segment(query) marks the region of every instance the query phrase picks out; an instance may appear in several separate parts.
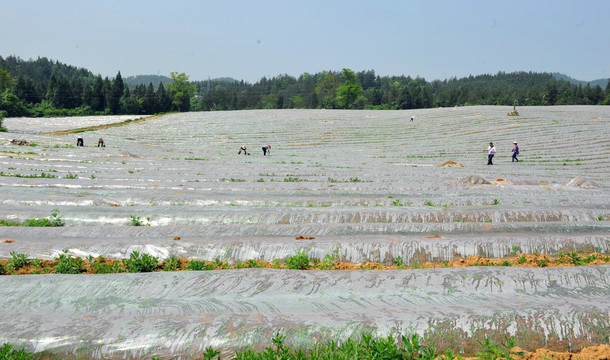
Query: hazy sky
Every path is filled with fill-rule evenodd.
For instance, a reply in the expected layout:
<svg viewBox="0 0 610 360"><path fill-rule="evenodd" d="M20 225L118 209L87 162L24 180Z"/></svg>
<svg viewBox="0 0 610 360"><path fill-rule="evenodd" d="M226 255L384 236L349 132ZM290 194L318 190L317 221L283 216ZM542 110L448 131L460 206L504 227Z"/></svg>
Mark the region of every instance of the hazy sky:
<svg viewBox="0 0 610 360"><path fill-rule="evenodd" d="M347 67L355 71L374 70L377 75L400 75L419 76L429 80L513 71L558 72L586 81L610 77L610 0L518 0L514 1L478 0L369 0L215 0L209 1L163 0L0 0L0 56L16 55L25 60L41 56L86 69L103 76L114 77L120 70L123 77L142 74L168 75L173 71L186 73L192 81L221 77L231 77L253 83L261 78L287 74L297 77L306 72L339 71Z"/></svg>

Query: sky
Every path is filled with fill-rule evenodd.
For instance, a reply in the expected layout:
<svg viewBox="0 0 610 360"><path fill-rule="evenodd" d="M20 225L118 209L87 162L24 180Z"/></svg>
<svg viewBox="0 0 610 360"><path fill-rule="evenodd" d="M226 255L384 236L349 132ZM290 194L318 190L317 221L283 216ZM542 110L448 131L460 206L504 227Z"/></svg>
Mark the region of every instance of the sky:
<svg viewBox="0 0 610 360"><path fill-rule="evenodd" d="M26 60L44 57L112 78L120 71L122 77L153 74L169 76L170 72L185 73L191 81L228 77L252 83L284 74L297 77L305 73L315 74L324 71L340 72L344 67L356 72L372 70L379 76L401 75L424 78L428 81L513 71L557 72L585 81L610 78L610 0L515 0L511 1L481 0L299 0L9 0L0 0L0 57L14 55Z"/></svg>

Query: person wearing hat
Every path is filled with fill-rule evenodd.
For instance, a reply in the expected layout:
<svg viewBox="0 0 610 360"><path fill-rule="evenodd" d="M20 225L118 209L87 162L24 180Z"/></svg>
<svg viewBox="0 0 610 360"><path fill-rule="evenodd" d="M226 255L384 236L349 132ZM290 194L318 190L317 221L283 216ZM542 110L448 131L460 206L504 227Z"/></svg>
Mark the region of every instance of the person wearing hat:
<svg viewBox="0 0 610 360"><path fill-rule="evenodd" d="M241 154L242 150L244 153L244 155L248 155L247 150L247 149L246 145L242 145L239 150L238 155Z"/></svg>
<svg viewBox="0 0 610 360"><path fill-rule="evenodd" d="M519 148L517 144L517 141L514 141L514 147L512 151L512 162L519 161L517 158L517 155L519 155Z"/></svg>
<svg viewBox="0 0 610 360"><path fill-rule="evenodd" d="M270 154L271 145L267 145L262 147L263 154L265 157L268 152Z"/></svg>
<svg viewBox="0 0 610 360"><path fill-rule="evenodd" d="M493 165L492 160L496 152L496 149L492 142L490 142L487 150L488 154L488 161L487 165Z"/></svg>

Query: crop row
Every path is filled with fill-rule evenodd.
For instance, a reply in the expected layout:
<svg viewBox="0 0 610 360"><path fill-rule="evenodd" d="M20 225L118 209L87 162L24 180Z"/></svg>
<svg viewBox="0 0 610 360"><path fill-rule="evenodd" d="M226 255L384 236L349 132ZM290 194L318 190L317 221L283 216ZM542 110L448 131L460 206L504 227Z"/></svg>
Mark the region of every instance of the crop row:
<svg viewBox="0 0 610 360"><path fill-rule="evenodd" d="M55 260L43 260L32 258L27 254L11 252L11 258L0 260L0 275L61 273L59 274L83 274L132 273L162 271L188 271L219 270L253 268L264 268L302 270L383 270L477 266L507 266L540 267L576 266L610 264L610 256L597 253L584 254L574 251L567 253L561 253L554 257L539 253L531 254L519 253L507 258L491 258L476 256L471 256L467 259L460 259L452 261L416 263L405 264L401 257L394 258L392 264L386 264L375 262L366 262L362 264L342 262L337 255L328 254L321 259L310 257L304 252L300 251L282 261L278 259L267 261L252 259L246 261L230 262L219 260L209 261L172 257L162 261L157 257L144 253L133 251L127 259L116 260L100 256L96 257L90 256L86 258L74 257L65 250Z"/></svg>
<svg viewBox="0 0 610 360"><path fill-rule="evenodd" d="M236 351L218 351L211 347L207 347L197 359L210 360L226 358L232 358L238 360L306 360L365 359L406 359L431 360L435 359L444 360L460 360L465 358L461 354L463 350L457 351L453 349L437 350L435 345L415 334L409 336L401 335L397 337L390 335L386 337L376 337L367 332L341 342L331 341L320 343L309 349L295 349L286 344L286 336L278 331L271 340L271 344L261 351L254 351L250 349ZM478 348L472 359L500 359L533 358L539 352L531 353L515 345L520 342L514 337L505 336L503 340L497 340L487 337L478 342ZM32 353L24 349L15 349L10 343L5 343L0 348L0 359L13 360L31 360L40 358L39 354ZM544 356L538 355L538 358L553 360L551 359L581 358L576 354L557 353L543 349ZM153 356L152 360L160 360L160 356ZM602 351L609 346L601 345Z"/></svg>

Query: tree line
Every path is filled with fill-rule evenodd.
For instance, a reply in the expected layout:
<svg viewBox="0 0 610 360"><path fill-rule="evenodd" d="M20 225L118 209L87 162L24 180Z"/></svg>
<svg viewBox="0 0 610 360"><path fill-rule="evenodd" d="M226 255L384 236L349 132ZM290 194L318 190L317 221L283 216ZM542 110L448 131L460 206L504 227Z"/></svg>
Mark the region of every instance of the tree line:
<svg viewBox="0 0 610 360"><path fill-rule="evenodd" d="M314 74L305 73L299 76L281 75L271 78L262 77L256 84L225 78L221 79L190 82L184 73L170 73L172 83L126 86L119 72L113 79L96 75L85 69L68 65L42 57L34 60L24 60L14 56L0 58L0 110L7 116L56 116L122 114L151 114L175 111L215 111L219 110L320 108L329 109L406 109L479 105L610 105L610 79L605 89L598 85L576 85L547 73L522 72L487 74L442 80L427 81L423 78L406 76L379 76L372 70L356 72L346 68L341 71L324 71Z"/></svg>

